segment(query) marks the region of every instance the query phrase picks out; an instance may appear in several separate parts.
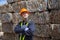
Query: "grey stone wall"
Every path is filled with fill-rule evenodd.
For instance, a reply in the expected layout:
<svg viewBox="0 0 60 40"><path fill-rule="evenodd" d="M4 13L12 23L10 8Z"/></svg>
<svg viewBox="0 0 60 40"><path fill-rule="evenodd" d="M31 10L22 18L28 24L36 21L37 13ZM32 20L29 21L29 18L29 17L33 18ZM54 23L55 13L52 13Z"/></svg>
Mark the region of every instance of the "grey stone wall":
<svg viewBox="0 0 60 40"><path fill-rule="evenodd" d="M23 8L23 7L28 9L31 13L29 17L29 21L30 19L33 20L35 22L35 26L36 28L33 39L36 40L60 40L60 4L59 6L60 2L59 0L7 0L8 4L6 5L0 6L0 19L2 23L2 30L4 33L4 37L3 35L2 40L18 40L18 34L15 34L13 29L14 29L18 22L21 21L22 18L21 17L19 14L20 9Z"/></svg>

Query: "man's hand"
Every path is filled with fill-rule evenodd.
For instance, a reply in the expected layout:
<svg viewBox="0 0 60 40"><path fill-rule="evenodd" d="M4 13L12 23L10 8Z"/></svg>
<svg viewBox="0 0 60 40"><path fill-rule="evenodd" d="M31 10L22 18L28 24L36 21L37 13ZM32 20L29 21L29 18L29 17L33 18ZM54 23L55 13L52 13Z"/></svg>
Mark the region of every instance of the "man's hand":
<svg viewBox="0 0 60 40"><path fill-rule="evenodd" d="M30 28L25 28L25 30L24 31L30 30L28 29Z"/></svg>

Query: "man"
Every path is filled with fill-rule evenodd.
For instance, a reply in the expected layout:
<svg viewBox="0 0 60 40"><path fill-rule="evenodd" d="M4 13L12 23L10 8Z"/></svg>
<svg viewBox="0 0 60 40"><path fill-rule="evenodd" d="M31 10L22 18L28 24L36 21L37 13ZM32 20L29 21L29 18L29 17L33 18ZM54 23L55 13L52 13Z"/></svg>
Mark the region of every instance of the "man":
<svg viewBox="0 0 60 40"><path fill-rule="evenodd" d="M15 30L14 28L15 33L19 34L19 40L34 40L32 39L35 28L35 25L33 21L28 21L28 17L30 13L27 9L23 8L21 9L19 14L22 16L23 20L24 21L19 22L15 28Z"/></svg>

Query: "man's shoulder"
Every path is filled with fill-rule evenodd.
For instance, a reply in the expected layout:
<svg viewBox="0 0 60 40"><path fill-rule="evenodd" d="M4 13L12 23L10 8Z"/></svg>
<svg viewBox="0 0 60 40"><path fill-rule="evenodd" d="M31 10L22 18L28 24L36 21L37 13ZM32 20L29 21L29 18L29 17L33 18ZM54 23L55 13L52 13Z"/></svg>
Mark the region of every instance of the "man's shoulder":
<svg viewBox="0 0 60 40"><path fill-rule="evenodd" d="M29 20L28 23L33 24L35 22L33 20Z"/></svg>

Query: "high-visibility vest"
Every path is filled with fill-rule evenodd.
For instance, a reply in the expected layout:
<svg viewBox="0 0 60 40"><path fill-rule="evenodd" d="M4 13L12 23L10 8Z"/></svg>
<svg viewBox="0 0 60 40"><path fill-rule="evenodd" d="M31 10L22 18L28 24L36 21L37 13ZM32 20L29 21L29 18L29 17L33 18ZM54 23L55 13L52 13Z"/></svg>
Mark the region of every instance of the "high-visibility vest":
<svg viewBox="0 0 60 40"><path fill-rule="evenodd" d="M24 40L25 39L25 35L20 34L22 35L20 35L20 40ZM23 23L21 21L20 25L22 28ZM28 22L24 25L28 26Z"/></svg>

